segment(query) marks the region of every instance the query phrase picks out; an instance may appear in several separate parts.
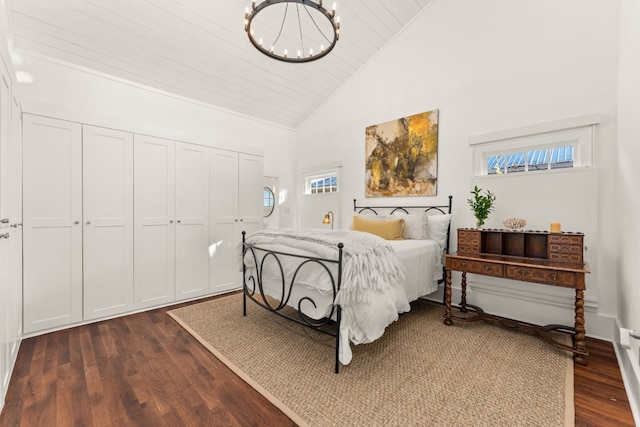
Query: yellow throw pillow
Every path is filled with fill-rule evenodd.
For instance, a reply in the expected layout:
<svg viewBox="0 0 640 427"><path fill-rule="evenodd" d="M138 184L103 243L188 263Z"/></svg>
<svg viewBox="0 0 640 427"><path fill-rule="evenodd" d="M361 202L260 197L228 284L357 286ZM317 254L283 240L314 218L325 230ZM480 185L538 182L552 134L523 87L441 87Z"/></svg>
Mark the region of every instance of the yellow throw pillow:
<svg viewBox="0 0 640 427"><path fill-rule="evenodd" d="M353 220L352 229L356 231L368 232L388 240L403 240L404 219L397 219L382 221L368 220L354 214Z"/></svg>

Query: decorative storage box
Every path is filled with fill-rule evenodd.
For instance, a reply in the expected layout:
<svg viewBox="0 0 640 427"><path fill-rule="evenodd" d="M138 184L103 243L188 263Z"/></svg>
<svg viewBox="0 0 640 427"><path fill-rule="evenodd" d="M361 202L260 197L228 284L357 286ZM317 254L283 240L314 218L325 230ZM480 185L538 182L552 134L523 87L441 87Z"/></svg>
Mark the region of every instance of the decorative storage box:
<svg viewBox="0 0 640 427"><path fill-rule="evenodd" d="M557 233L552 233L544 231L519 231L496 229L481 229L459 228L458 233L458 254L482 254L534 258L572 264L583 264L583 244L584 237L583 233L571 233L567 232Z"/></svg>

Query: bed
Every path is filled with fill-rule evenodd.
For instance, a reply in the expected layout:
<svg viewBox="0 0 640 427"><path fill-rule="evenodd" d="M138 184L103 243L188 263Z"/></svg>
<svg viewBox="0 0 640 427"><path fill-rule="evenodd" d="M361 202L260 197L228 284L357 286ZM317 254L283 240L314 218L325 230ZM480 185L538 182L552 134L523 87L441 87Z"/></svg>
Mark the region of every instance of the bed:
<svg viewBox="0 0 640 427"><path fill-rule="evenodd" d="M252 301L275 314L323 333L335 337L335 372L339 373L339 366L349 364L352 358L351 345L372 342L381 336L387 326L397 320L400 314L410 310L410 302L436 291L444 276L441 255L448 253L452 199L450 195L448 205L396 207L359 206L354 199L353 223L349 230L273 229L259 231L250 235L242 232L243 314L247 316L247 301ZM392 230L391 237L378 230Z"/></svg>

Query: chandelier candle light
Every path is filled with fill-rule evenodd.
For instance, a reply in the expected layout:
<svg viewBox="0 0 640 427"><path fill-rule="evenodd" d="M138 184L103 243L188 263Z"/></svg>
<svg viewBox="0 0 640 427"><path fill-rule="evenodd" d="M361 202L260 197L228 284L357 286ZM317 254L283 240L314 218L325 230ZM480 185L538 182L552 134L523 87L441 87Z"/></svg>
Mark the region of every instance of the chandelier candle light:
<svg viewBox="0 0 640 427"><path fill-rule="evenodd" d="M322 0L264 0L257 5L255 0L245 12L245 30L253 46L266 56L285 62L296 63L310 62L326 56L335 46L339 38L340 26L340 19L336 15L336 2L330 11L325 8Z"/></svg>

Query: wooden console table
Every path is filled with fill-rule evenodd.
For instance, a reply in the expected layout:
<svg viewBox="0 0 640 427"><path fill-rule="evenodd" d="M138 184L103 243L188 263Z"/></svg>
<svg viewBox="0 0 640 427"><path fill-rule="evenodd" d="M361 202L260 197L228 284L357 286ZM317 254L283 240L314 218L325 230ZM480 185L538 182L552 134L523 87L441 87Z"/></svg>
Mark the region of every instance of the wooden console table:
<svg viewBox="0 0 640 427"><path fill-rule="evenodd" d="M481 320L497 323L507 327L523 329L536 334L551 345L573 353L575 362L586 366L588 355L585 340L584 302L585 274L589 273L588 265L583 262L583 233L555 233L527 231L458 229L458 253L446 254L445 273L445 325L452 325L454 320L468 322ZM553 324L544 326L539 326L500 317L485 313L481 308L466 303L466 273L470 273L575 289L575 318L574 327ZM452 315L451 293L451 271L462 271L460 312L474 311L475 315L464 317ZM573 345L569 346L555 340L550 333L554 331L572 334Z"/></svg>

